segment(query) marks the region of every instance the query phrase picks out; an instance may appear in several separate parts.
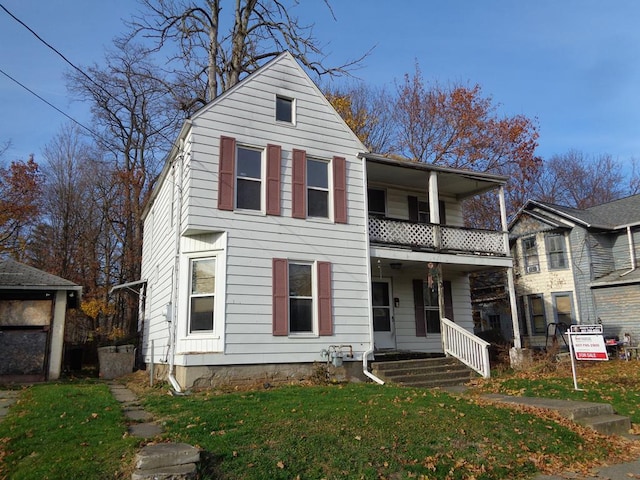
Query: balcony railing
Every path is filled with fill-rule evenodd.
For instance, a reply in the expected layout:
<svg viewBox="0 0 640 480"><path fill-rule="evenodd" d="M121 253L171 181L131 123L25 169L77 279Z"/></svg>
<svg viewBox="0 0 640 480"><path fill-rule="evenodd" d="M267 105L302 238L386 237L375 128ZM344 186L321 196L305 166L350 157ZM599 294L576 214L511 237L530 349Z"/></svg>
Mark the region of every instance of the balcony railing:
<svg viewBox="0 0 640 480"><path fill-rule="evenodd" d="M497 255L504 256L508 254L505 249L504 234L498 231L483 230L419 223L401 220L378 217L370 217L369 222L369 241L373 243L381 243L430 250L472 253L482 255Z"/></svg>

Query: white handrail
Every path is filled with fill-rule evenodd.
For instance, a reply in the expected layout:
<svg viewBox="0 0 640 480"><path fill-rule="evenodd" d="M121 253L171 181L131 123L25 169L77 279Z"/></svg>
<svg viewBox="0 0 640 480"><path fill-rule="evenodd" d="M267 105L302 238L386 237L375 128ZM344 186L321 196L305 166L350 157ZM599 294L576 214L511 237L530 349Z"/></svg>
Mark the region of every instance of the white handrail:
<svg viewBox="0 0 640 480"><path fill-rule="evenodd" d="M445 317L441 318L443 344L445 354L453 356L477 372L485 378L490 378L489 343L470 332L464 329Z"/></svg>

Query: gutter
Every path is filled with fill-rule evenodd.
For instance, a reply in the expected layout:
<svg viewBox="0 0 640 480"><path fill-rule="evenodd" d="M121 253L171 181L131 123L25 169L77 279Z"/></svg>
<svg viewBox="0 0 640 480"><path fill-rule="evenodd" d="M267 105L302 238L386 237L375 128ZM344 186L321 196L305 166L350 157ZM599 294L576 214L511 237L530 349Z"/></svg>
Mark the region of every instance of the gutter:
<svg viewBox="0 0 640 480"><path fill-rule="evenodd" d="M366 377L383 386L385 382L373 374L368 369L368 356L373 353L375 345L374 340L373 317L373 310L371 298L371 287L372 283L371 272L371 262L369 238L368 231L369 215L367 207L367 159L362 157L363 163L363 190L365 198L365 213L366 211L364 228L365 240L366 268L367 273L368 297L369 336L370 340L369 348L363 354L362 360L363 366L363 373Z"/></svg>
<svg viewBox="0 0 640 480"><path fill-rule="evenodd" d="M169 366L168 379L176 393L182 393L182 390L175 377L175 364L176 334L178 315L178 290L179 276L180 254L181 221L182 215L182 197L183 193L182 189L183 173L182 169L184 157L184 140L180 139L180 146L181 152L177 155L178 165L177 178L173 177L175 183L173 188L177 188L178 198L176 203L175 232L174 246L175 250L174 265L174 275L172 287L173 291L171 300L172 304L172 309L171 322L169 334Z"/></svg>
<svg viewBox="0 0 640 480"><path fill-rule="evenodd" d="M630 270L625 272L620 275L622 277L635 271L637 267L634 251L634 247L633 236L631 230L631 226L626 226L628 240L631 266Z"/></svg>

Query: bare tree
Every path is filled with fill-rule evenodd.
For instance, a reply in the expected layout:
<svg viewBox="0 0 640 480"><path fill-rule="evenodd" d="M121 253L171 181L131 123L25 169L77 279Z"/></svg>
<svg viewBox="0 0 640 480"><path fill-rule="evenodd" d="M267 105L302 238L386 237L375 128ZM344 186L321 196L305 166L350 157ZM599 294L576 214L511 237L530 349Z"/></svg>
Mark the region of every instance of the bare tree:
<svg viewBox="0 0 640 480"><path fill-rule="evenodd" d="M392 98L385 88L376 88L369 86L362 82L340 87L329 87L323 88L324 94L352 130L369 150L381 154L388 154L393 153L393 147L395 131Z"/></svg>
<svg viewBox="0 0 640 480"><path fill-rule="evenodd" d="M138 280L140 276L140 261L142 245L142 211L159 170L164 153L169 149L179 126L180 112L171 106L171 98L158 70L149 60L146 51L129 43L107 55L107 65L102 68L94 66L87 69L88 75L73 71L69 78L71 90L81 98L92 101L95 130L101 131L100 146L107 156L111 156L112 165L94 189L101 202L95 206L106 217L106 221L115 240L112 244L103 246L103 254L110 256L109 261L105 261L107 285ZM120 304L119 316L122 330L129 331L135 326L136 302L127 300ZM113 242L108 235L106 242Z"/></svg>
<svg viewBox="0 0 640 480"><path fill-rule="evenodd" d="M532 197L540 200L581 209L604 203L618 199L626 195L634 193L633 189L635 174L632 174L628 181L628 185L625 185L625 177L622 164L606 154L594 156L589 156L577 150L571 150L564 154L556 155L545 161L541 172L532 188Z"/></svg>
<svg viewBox="0 0 640 480"><path fill-rule="evenodd" d="M163 50L165 46L175 47L167 62L172 76L176 79L176 87L172 90L184 111L192 112L235 84L245 75L250 74L266 62L286 50L290 51L306 68L318 75L343 75L360 63L367 54L336 67L329 67L324 64L322 47L313 34L313 24L305 25L294 15L298 0L235 0L226 14L221 0L139 0L144 12L130 21L131 33L125 40L142 37L151 42L153 51ZM329 2L325 0L328 11L333 14Z"/></svg>

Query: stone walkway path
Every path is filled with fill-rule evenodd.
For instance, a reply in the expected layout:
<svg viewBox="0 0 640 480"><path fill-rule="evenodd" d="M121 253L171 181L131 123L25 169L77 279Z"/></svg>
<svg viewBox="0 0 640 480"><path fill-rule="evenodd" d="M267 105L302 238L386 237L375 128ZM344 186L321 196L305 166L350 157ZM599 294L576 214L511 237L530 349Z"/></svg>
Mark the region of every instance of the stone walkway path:
<svg viewBox="0 0 640 480"><path fill-rule="evenodd" d="M129 426L129 434L136 437L145 438L152 438L162 433L162 427L153 421L152 415L142 409L136 395L129 389L125 386L116 382L108 382L109 389L116 400L120 402L124 414L131 422Z"/></svg>

